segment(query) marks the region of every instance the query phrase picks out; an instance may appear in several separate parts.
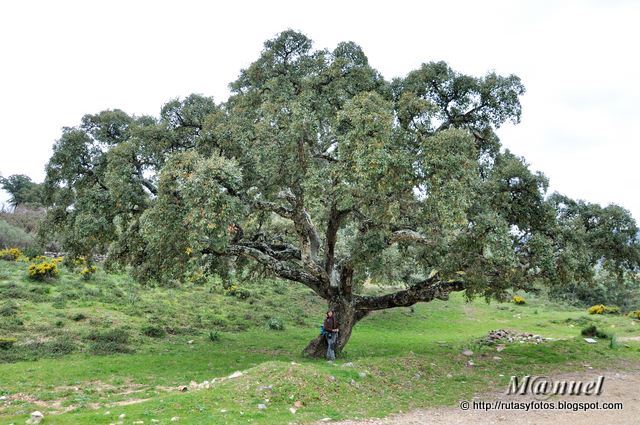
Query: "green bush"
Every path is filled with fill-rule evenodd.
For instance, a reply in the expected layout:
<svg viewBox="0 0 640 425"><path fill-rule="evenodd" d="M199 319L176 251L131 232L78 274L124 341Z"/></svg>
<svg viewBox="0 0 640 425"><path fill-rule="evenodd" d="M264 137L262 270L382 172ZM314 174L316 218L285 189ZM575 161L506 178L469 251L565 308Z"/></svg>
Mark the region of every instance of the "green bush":
<svg viewBox="0 0 640 425"><path fill-rule="evenodd" d="M147 325L142 328L142 333L147 336L149 337L156 338L161 338L165 336L166 334L165 330L161 327L156 325L150 325Z"/></svg>
<svg viewBox="0 0 640 425"><path fill-rule="evenodd" d="M85 314L81 313L75 313L70 316L70 319L77 322L80 321L87 319L87 317Z"/></svg>
<svg viewBox="0 0 640 425"><path fill-rule="evenodd" d="M613 338L611 334L600 330L594 325L590 325L590 326L583 328L581 332L582 336L589 337L595 337L603 339L609 339Z"/></svg>
<svg viewBox="0 0 640 425"><path fill-rule="evenodd" d="M34 244L35 240L34 236L30 234L23 229L19 227L9 223L3 219L0 219L0 246L8 246L25 248Z"/></svg>
<svg viewBox="0 0 640 425"><path fill-rule="evenodd" d="M210 331L208 335L211 342L215 342L219 341L220 337L220 335L218 331Z"/></svg>
<svg viewBox="0 0 640 425"><path fill-rule="evenodd" d="M123 329L114 329L105 331L93 330L85 337L90 343L90 351L95 354L129 353L133 351L128 345L130 337L129 332Z"/></svg>
<svg viewBox="0 0 640 425"><path fill-rule="evenodd" d="M280 319L276 318L270 318L267 322L267 327L272 330L277 330L279 331L284 330L284 325L282 321Z"/></svg>
<svg viewBox="0 0 640 425"><path fill-rule="evenodd" d="M231 284L225 291L225 295L232 296L241 299L247 299L251 297L251 292L245 288L241 288L235 284Z"/></svg>

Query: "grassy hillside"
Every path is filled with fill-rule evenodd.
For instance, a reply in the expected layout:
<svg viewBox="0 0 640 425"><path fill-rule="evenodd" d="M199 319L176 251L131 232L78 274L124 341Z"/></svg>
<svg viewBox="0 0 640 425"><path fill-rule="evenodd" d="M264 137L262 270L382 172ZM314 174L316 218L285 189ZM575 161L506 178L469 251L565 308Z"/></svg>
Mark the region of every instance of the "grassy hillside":
<svg viewBox="0 0 640 425"><path fill-rule="evenodd" d="M44 411L47 424L114 424L125 413L124 423L169 423L174 416L177 423L304 423L326 418L378 416L417 407L452 404L481 390L506 388L509 376L589 368L640 368L640 344L630 341L611 344L608 339L587 345L578 334L588 323L619 337L637 335L640 323L624 316L589 316L585 311L567 308L527 296L527 304L467 302L457 293L449 302L440 301L375 313L358 324L343 356L334 363L301 358L300 351L318 332L326 304L302 286L267 280L250 283L234 295L226 294L218 282L179 288L140 287L124 275L108 275L101 271L89 283L64 268L59 279L51 283L31 283L26 278L26 264L0 261L0 337L16 337L15 347L0 352L0 423L22 423L32 410ZM555 339L541 344L513 343L498 353L494 347L478 342L490 330L501 328L532 333ZM238 378L217 380L207 389L179 388L227 376L236 371L244 371ZM473 366L461 352L471 348Z"/></svg>

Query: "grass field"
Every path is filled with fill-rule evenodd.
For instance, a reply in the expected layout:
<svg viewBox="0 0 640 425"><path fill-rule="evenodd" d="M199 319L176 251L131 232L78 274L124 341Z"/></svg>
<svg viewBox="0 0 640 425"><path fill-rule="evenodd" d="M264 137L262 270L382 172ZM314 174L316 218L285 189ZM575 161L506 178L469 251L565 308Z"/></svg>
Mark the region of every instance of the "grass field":
<svg viewBox="0 0 640 425"><path fill-rule="evenodd" d="M378 416L419 407L451 405L478 392L506 388L510 376L603 368L640 368L640 345L636 342L601 340L596 344L586 344L579 331L589 323L617 337L637 335L640 323L622 315L589 316L585 310L565 307L526 295L526 306L477 300L467 304L459 293L448 300L374 313L358 324L344 353L335 363L301 358L301 350L318 332L326 304L303 286L267 280L243 285L247 292L240 296L227 295L217 281L180 289L144 287L132 282L126 275L108 275L101 271L88 283L64 268L59 279L49 283L33 283L26 280L26 264L0 261L0 337L16 337L16 346L0 352L0 423L23 423L33 409L43 411L46 424L116 424L121 413L126 415L123 422L208 424L215 423L306 423L329 417L333 419ZM513 343L500 352L478 341L491 330L501 328L537 334L555 339L541 344ZM244 375L216 382L208 389L180 391L179 386L227 376L239 370ZM473 367L467 364L469 358L460 353L465 349L473 350ZM283 325L284 330L272 330L274 322Z"/></svg>

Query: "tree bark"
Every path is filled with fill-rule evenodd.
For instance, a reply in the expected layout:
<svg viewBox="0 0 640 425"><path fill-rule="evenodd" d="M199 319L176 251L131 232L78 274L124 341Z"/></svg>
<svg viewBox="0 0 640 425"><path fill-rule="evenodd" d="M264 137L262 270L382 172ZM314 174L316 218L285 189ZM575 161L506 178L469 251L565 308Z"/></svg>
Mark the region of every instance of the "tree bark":
<svg viewBox="0 0 640 425"><path fill-rule="evenodd" d="M349 340L354 325L365 315L357 312L352 302L347 296L339 295L329 301L328 309L334 312L338 325L339 330L337 340L334 346L336 356L339 356L343 348ZM326 337L319 335L311 341L303 351L303 355L316 358L322 358L326 356L327 346Z"/></svg>

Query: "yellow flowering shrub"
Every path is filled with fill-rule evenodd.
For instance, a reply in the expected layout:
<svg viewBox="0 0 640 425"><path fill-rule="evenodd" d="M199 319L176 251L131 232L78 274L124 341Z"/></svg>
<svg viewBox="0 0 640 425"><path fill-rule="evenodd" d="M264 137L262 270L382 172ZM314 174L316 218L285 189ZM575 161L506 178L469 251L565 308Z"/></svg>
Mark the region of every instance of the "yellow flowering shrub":
<svg viewBox="0 0 640 425"><path fill-rule="evenodd" d="M35 280L42 281L48 279L57 278L59 273L56 262L48 260L35 263L29 264L28 271L28 275L31 280Z"/></svg>
<svg viewBox="0 0 640 425"><path fill-rule="evenodd" d="M637 311L630 312L629 315L631 318L635 319L640 320L640 310L635 310Z"/></svg>
<svg viewBox="0 0 640 425"><path fill-rule="evenodd" d="M84 280L90 280L95 273L96 273L97 269L95 265L90 265L92 266L87 266L81 269L80 272L81 278Z"/></svg>
<svg viewBox="0 0 640 425"><path fill-rule="evenodd" d="M595 305L588 308L588 313L591 314L603 314L605 310L605 306L601 304L599 305Z"/></svg>
<svg viewBox="0 0 640 425"><path fill-rule="evenodd" d="M6 249L0 250L0 259L8 261L15 261L22 256L22 251L18 248L8 248L10 249Z"/></svg>
<svg viewBox="0 0 640 425"><path fill-rule="evenodd" d="M516 304L521 305L526 304L526 300L523 297L519 296L515 295L517 296L513 296L512 301Z"/></svg>

